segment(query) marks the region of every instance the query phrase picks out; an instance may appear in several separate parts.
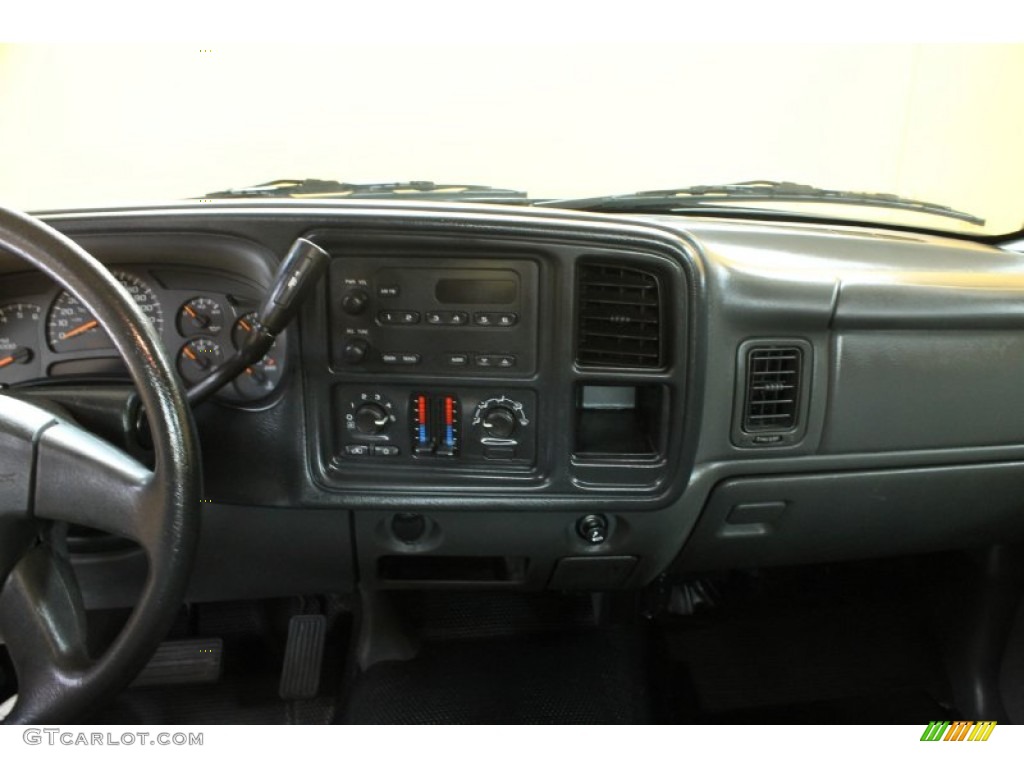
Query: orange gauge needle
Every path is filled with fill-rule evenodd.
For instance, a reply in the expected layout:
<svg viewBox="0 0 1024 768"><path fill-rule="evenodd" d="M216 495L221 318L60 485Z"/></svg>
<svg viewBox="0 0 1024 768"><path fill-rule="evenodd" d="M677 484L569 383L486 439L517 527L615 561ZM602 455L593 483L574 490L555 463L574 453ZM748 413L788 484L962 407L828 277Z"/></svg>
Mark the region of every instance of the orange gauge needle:
<svg viewBox="0 0 1024 768"><path fill-rule="evenodd" d="M0 368L3 368L13 363L28 363L32 358L32 352L28 348L23 347L17 348L10 354L3 358L0 358Z"/></svg>
<svg viewBox="0 0 1024 768"><path fill-rule="evenodd" d="M239 320L239 325L248 333L252 331L252 326L250 325L244 320Z"/></svg>
<svg viewBox="0 0 1024 768"><path fill-rule="evenodd" d="M192 350L187 347L185 347L182 352L188 358L193 361L198 362L198 358Z"/></svg>
<svg viewBox="0 0 1024 768"><path fill-rule="evenodd" d="M98 320L93 319L67 332L62 335L62 340L66 340L89 331L97 327L98 325Z"/></svg>
<svg viewBox="0 0 1024 768"><path fill-rule="evenodd" d="M192 309L189 305L185 304L183 308L186 313L193 318L196 319L198 316L194 309Z"/></svg>

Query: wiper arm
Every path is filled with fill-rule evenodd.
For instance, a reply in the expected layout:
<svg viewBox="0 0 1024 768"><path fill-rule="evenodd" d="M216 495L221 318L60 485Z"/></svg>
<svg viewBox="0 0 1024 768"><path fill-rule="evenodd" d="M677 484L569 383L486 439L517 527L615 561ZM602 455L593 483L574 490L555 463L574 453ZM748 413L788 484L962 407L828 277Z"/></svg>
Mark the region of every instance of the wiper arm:
<svg viewBox="0 0 1024 768"><path fill-rule="evenodd" d="M362 199L411 197L416 198L473 201L495 201L506 202L527 200L527 192L488 186L457 184L439 184L429 181L394 182L361 184L319 179L283 179L247 187L233 188L212 192L194 199L296 198L349 198Z"/></svg>
<svg viewBox="0 0 1024 768"><path fill-rule="evenodd" d="M951 218L982 226L986 221L972 214L954 209L948 206L902 197L894 194L844 191L818 188L810 185L789 182L767 181L753 181L733 184L692 186L675 189L654 190L611 196L542 201L535 205L594 211L638 211L643 210L667 212L705 207L736 201L755 201L802 202L829 203L909 210Z"/></svg>

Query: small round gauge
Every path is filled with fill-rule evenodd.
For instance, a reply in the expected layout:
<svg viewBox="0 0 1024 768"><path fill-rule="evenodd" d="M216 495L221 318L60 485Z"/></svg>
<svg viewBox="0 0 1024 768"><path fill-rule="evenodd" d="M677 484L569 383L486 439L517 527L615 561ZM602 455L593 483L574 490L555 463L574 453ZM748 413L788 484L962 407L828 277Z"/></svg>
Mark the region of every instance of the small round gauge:
<svg viewBox="0 0 1024 768"><path fill-rule="evenodd" d="M181 308L178 315L178 328L183 336L191 336L199 333L214 335L220 332L223 327L224 313L219 302L212 298L200 296L187 301Z"/></svg>
<svg viewBox="0 0 1024 768"><path fill-rule="evenodd" d="M79 299L66 291L61 291L50 310L47 321L47 342L54 352L62 353L85 350L105 349L113 346L109 337ZM140 279L124 272L114 272L114 276L118 279L159 333L163 331L163 318L161 305L152 289Z"/></svg>
<svg viewBox="0 0 1024 768"><path fill-rule="evenodd" d="M195 384L206 378L212 369L222 361L222 349L214 340L204 337L199 337L186 343L179 352L178 359L178 370L183 380L189 385Z"/></svg>
<svg viewBox="0 0 1024 768"><path fill-rule="evenodd" d="M246 399L257 399L266 395L273 391L281 379L282 369L277 352L277 343L275 343L265 356L259 361L247 367L235 380L235 386L241 396Z"/></svg>
<svg viewBox="0 0 1024 768"><path fill-rule="evenodd" d="M257 313L254 310L243 315L237 320L232 329L232 340L237 350L241 349L243 344L256 325L256 319Z"/></svg>
<svg viewBox="0 0 1024 768"><path fill-rule="evenodd" d="M280 382L283 374L282 356L284 347L284 338L279 338L261 360L247 367L235 380L235 387L242 399L255 400L265 396L272 392ZM248 336L256 325L256 312L248 312L238 319L232 329L232 340L236 348L241 349Z"/></svg>
<svg viewBox="0 0 1024 768"><path fill-rule="evenodd" d="M11 383L28 379L38 375L38 357L37 348L40 336L40 329L39 325L42 311L39 306L27 303L15 303L0 307L0 383Z"/></svg>

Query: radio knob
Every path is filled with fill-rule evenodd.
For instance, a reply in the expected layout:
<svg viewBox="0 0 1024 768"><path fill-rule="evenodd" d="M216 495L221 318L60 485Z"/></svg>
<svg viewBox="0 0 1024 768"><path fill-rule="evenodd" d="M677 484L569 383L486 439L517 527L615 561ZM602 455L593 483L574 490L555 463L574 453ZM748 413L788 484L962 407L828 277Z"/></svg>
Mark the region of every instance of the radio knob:
<svg viewBox="0 0 1024 768"><path fill-rule="evenodd" d="M509 408L498 406L486 411L481 421L482 428L488 436L498 438L509 438L515 431L517 424L517 417Z"/></svg>
<svg viewBox="0 0 1024 768"><path fill-rule="evenodd" d="M365 403L357 408L354 415L354 420L357 432L368 435L379 434L385 430L389 422L389 418L388 414L383 407L370 403Z"/></svg>
<svg viewBox="0 0 1024 768"><path fill-rule="evenodd" d="M344 312L351 315L359 315L365 311L369 301L369 297L366 291L359 289L355 289L345 294L341 301L341 306Z"/></svg>
<svg viewBox="0 0 1024 768"><path fill-rule="evenodd" d="M344 361L350 364L357 364L363 362L367 355L369 350L369 344L365 339L359 338L353 338L346 341L342 354Z"/></svg>

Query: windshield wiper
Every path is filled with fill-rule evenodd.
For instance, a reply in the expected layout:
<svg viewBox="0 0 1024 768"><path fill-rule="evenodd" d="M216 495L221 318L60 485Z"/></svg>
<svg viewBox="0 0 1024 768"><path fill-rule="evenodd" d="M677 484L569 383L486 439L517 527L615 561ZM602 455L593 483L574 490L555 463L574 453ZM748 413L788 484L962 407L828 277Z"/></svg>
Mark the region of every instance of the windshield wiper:
<svg viewBox="0 0 1024 768"><path fill-rule="evenodd" d="M909 210L956 219L980 226L985 225L985 220L969 213L956 210L948 206L901 197L895 194L859 192L824 189L799 183L771 181L752 181L733 184L692 186L675 189L654 190L611 196L542 201L535 205L601 212L645 211L650 212L671 212L713 207L722 203L751 201L758 202L800 202L829 203Z"/></svg>
<svg viewBox="0 0 1024 768"><path fill-rule="evenodd" d="M282 179L247 187L233 188L212 192L195 199L294 198L324 198L328 199L345 198L363 199L386 198L405 198L473 201L482 202L514 202L527 200L527 192L488 186L457 184L439 184L429 181L392 182L384 183L352 183L315 179Z"/></svg>

